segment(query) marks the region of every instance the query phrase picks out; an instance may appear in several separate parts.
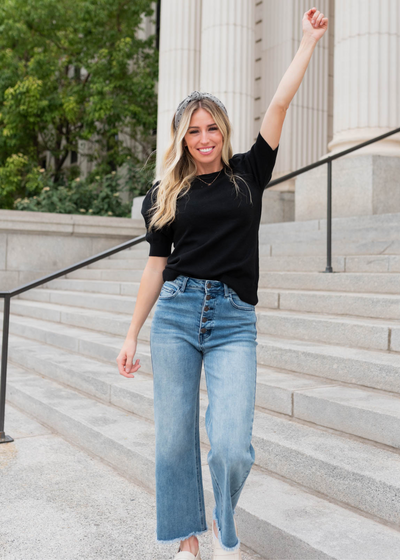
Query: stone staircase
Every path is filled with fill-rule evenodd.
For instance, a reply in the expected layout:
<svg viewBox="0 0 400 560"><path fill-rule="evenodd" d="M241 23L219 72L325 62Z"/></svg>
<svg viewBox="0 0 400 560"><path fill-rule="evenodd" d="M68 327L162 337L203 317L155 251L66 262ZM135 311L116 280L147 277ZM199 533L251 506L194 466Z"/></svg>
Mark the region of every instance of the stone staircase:
<svg viewBox="0 0 400 560"><path fill-rule="evenodd" d="M258 315L258 379L253 441L257 457L238 504L238 526L242 542L262 557L272 560L400 560L400 213L381 216L333 219L333 274L325 274L325 221L317 221L262 225L260 231L260 273ZM133 380L119 376L116 361L130 323L141 276L148 256L148 244L144 243L14 298L11 305L9 364L7 399L14 404L89 452L99 456L125 474L154 493L154 443L152 377L149 338L153 310L141 331L137 351L142 367ZM209 527L214 500L206 456L210 448L204 424L207 396L204 373L201 382L201 430L203 474Z"/></svg>

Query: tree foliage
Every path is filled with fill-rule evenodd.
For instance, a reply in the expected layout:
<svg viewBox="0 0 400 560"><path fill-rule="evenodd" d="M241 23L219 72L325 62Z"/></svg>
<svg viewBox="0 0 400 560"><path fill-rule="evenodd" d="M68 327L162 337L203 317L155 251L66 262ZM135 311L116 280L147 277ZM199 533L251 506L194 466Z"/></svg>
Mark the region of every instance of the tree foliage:
<svg viewBox="0 0 400 560"><path fill-rule="evenodd" d="M48 151L54 158L54 168L50 170L53 181L57 183L62 175L62 167L71 151L80 152L82 145L91 146L85 153L105 175L125 163L127 157L133 157L131 150L124 146L119 136L122 131L135 140L142 148L144 157L148 156L153 148L151 134L156 126L156 104L155 83L157 76L157 56L154 36L144 40L138 31L144 16L152 15L151 0L2 0L0 7L0 206L9 207L14 185L15 196L25 197L43 188L40 175L44 154ZM15 192L17 180L20 186Z"/></svg>
<svg viewBox="0 0 400 560"><path fill-rule="evenodd" d="M151 184L154 174L154 164L140 165L128 156L126 164L122 169L103 175L92 175L82 180L80 177L72 178L66 178L62 183L55 185L47 173L43 173L35 182L35 194L31 191L31 196L14 200L14 209L31 211L123 217L131 217L131 198L145 194ZM128 201L124 195L128 191Z"/></svg>

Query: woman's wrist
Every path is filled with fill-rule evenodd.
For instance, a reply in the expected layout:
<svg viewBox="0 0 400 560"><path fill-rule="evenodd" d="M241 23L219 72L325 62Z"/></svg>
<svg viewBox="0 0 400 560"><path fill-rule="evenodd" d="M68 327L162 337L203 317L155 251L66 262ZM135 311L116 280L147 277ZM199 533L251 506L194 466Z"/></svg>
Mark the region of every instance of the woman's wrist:
<svg viewBox="0 0 400 560"><path fill-rule="evenodd" d="M317 39L308 33L306 32L304 32L301 41L300 46L302 45L306 47L311 47L311 48L315 47L318 42L318 39Z"/></svg>
<svg viewBox="0 0 400 560"><path fill-rule="evenodd" d="M131 342L134 341L136 342L139 334L139 330L135 327L133 327L131 326L128 331L126 338L126 340Z"/></svg>

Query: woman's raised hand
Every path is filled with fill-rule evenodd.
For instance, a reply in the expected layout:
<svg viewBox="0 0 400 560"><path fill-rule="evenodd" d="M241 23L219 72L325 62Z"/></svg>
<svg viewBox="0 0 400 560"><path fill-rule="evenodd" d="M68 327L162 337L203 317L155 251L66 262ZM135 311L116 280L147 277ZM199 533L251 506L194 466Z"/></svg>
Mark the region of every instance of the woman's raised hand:
<svg viewBox="0 0 400 560"><path fill-rule="evenodd" d="M118 365L118 369L120 374L128 378L133 378L134 376L132 373L137 371L141 367L139 358L133 365L133 359L136 352L137 342L133 339L126 339L122 348L116 360Z"/></svg>
<svg viewBox="0 0 400 560"><path fill-rule="evenodd" d="M303 35L307 35L313 38L317 41L323 36L328 27L328 18L324 17L324 14L322 13L314 7L304 13L302 22L303 28Z"/></svg>

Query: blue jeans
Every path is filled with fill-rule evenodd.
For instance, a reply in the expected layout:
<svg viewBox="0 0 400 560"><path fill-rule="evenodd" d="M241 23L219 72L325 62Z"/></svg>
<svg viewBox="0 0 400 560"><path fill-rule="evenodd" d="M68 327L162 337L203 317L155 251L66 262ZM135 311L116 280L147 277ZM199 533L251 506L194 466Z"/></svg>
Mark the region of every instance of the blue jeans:
<svg viewBox="0 0 400 560"><path fill-rule="evenodd" d="M211 448L207 457L212 480L215 502L213 513L218 529L218 538L223 549L230 551L238 549L241 541L236 534L233 517L239 497L255 460L255 452L251 443L256 390L257 360L256 356L257 336L255 306L242 301L233 289L220 281L198 279L181 275L173 281L164 281L156 306L151 326L150 340L154 390L154 413L156 444L156 498L157 518L156 541L166 543L184 540L193 535L200 535L208 530L205 511L201 465L199 426L199 393L202 362L203 358L209 405L205 417L205 425Z"/></svg>

